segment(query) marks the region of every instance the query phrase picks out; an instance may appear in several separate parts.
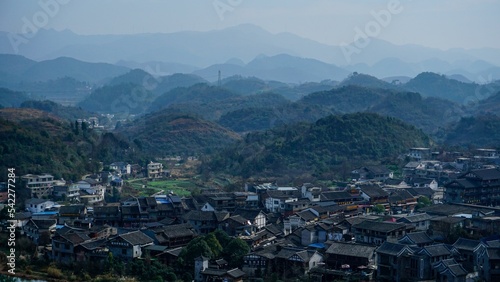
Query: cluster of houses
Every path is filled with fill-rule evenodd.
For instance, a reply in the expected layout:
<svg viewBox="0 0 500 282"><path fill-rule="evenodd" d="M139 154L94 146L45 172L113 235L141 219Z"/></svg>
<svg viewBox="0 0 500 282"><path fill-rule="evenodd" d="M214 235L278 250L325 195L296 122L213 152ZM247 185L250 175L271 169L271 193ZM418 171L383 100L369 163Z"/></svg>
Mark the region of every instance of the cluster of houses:
<svg viewBox="0 0 500 282"><path fill-rule="evenodd" d="M306 183L298 187L284 187L271 183L247 183L241 192L223 192L208 189L193 197L181 197L171 194L125 199L118 203L105 203L103 199L105 190L121 183L119 174L104 174L67 185L56 180L49 174L21 176L34 197L25 203L26 211L16 213L18 227L36 243L43 246L42 253L52 260L64 264L106 259L109 253L124 260L149 257L173 268L183 248L194 238L220 229L232 236L236 236L247 242L251 250L244 258L244 263L238 268L227 268L227 262L200 257L196 258L193 273L194 281L242 281L246 277L261 277L275 272L282 280L307 274L314 281L332 281L336 279L391 281L467 281L472 278L487 281L500 281L500 209L498 203L500 192L500 169L486 165L474 170L477 163L464 160L446 163L432 159L432 153L424 148L414 148L411 152L412 159L404 169L402 178L397 180L385 166L366 166L352 171L353 181L334 188L321 187ZM147 178L162 177L163 171L161 164L150 163L146 170ZM115 163L113 169L122 175L133 173L132 166L124 163ZM433 205L417 208L421 197L429 198ZM73 203L68 205L56 204L59 197Z"/></svg>

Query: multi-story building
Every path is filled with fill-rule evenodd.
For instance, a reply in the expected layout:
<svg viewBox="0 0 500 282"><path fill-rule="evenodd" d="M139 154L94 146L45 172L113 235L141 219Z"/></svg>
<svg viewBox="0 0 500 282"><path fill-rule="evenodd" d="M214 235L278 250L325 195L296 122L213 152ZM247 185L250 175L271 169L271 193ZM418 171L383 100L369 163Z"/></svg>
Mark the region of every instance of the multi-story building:
<svg viewBox="0 0 500 282"><path fill-rule="evenodd" d="M25 183L25 187L31 190L31 197L41 198L45 196L51 196L54 183L54 177L49 174L36 175L28 174L21 177L22 181Z"/></svg>
<svg viewBox="0 0 500 282"><path fill-rule="evenodd" d="M150 162L147 166L147 177L153 179L157 178L161 178L163 174L163 165L160 163L156 163Z"/></svg>
<svg viewBox="0 0 500 282"><path fill-rule="evenodd" d="M473 170L452 181L444 186L444 201L450 203L461 203L474 204L488 206L495 206L500 205L500 170L495 168L488 169L483 169Z"/></svg>

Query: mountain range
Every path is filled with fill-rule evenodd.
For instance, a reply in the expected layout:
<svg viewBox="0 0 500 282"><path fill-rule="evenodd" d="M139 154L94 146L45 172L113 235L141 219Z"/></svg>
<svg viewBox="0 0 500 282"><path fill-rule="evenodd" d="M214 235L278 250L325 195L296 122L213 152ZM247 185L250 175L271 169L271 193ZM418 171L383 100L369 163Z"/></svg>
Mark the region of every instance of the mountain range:
<svg viewBox="0 0 500 282"><path fill-rule="evenodd" d="M186 31L170 33L119 35L78 35L68 30L60 31L40 29L37 34L26 43L14 48L9 39L9 33L0 32L0 53L21 55L34 60L51 60L62 57L69 57L88 62L103 62L131 68L142 68L149 72L166 74L196 72L209 81L217 81L217 73L220 69L225 77L238 73L242 75L251 76L258 74L260 78L267 80L276 79L287 82L319 81L325 79L341 80L348 73L356 71L382 78L390 76L402 75L412 77L424 71L429 71L449 75L461 75L472 81L482 83L500 78L500 50L491 48L443 50L416 45L397 45L372 37L370 43L357 54L345 56L340 46L327 45L289 33L271 33L255 25L245 24L228 28L203 32ZM262 68L258 63L284 63L285 68ZM315 67L310 69L303 68L304 64ZM289 58L295 57L292 63ZM291 57L286 58L283 53ZM257 72L256 68L263 71Z"/></svg>

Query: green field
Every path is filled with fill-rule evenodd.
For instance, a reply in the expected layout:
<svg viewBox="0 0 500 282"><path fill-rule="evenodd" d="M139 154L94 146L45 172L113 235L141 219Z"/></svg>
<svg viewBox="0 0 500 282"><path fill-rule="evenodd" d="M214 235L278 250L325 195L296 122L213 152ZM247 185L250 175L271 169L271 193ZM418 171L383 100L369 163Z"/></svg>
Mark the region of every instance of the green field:
<svg viewBox="0 0 500 282"><path fill-rule="evenodd" d="M190 196L193 189L197 187L194 183L187 179L167 180L148 181L145 179L135 179L126 182L135 189L134 190L138 191L139 196L149 196L155 193L161 192L166 194L171 191L175 194L179 196Z"/></svg>

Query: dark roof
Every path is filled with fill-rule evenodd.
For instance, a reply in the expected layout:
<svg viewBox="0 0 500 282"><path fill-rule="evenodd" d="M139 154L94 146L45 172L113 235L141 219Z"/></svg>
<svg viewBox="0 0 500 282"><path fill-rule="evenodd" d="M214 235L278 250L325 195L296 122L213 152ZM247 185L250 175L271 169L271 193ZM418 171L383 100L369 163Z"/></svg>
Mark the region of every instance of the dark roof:
<svg viewBox="0 0 500 282"><path fill-rule="evenodd" d="M332 200L349 199L354 197L349 193L345 191L330 191L326 192L322 192L321 195L321 200Z"/></svg>
<svg viewBox="0 0 500 282"><path fill-rule="evenodd" d="M399 185L404 181L403 179L393 178L388 178L384 180L384 184L387 185Z"/></svg>
<svg viewBox="0 0 500 282"><path fill-rule="evenodd" d="M431 215L437 215L450 216L456 214L469 213L473 209L464 206L447 204L435 204L437 205L433 205L426 207L421 208L420 211L426 212L427 213Z"/></svg>
<svg viewBox="0 0 500 282"><path fill-rule="evenodd" d="M90 178L85 178L87 179L82 180L92 185L96 185L100 183L94 179Z"/></svg>
<svg viewBox="0 0 500 282"><path fill-rule="evenodd" d="M68 232L68 233L60 235L63 238L75 245L82 243L91 239L86 232Z"/></svg>
<svg viewBox="0 0 500 282"><path fill-rule="evenodd" d="M368 220L357 224L353 225L354 228L372 230L378 232L390 232L401 228L405 228L405 224L400 223L384 222L377 222Z"/></svg>
<svg viewBox="0 0 500 282"><path fill-rule="evenodd" d="M306 222L311 221L317 218L317 217L314 213L309 210L306 210L296 213L297 215L306 221Z"/></svg>
<svg viewBox="0 0 500 282"><path fill-rule="evenodd" d="M235 215L239 215L244 218L250 220L254 220L261 212L264 213L260 210L242 209L236 209L233 214Z"/></svg>
<svg viewBox="0 0 500 282"><path fill-rule="evenodd" d="M422 187L420 188L410 188L404 189L408 192L413 196L425 196L429 198L433 197L431 196L436 192L429 187Z"/></svg>
<svg viewBox="0 0 500 282"><path fill-rule="evenodd" d="M274 224L269 224L265 226L264 225L264 229L276 236L277 235L278 235L282 233L282 229L277 226Z"/></svg>
<svg viewBox="0 0 500 282"><path fill-rule="evenodd" d="M120 212L120 207L118 206L110 205L108 206L98 206L94 207L94 216L97 214L101 213L106 214L119 214Z"/></svg>
<svg viewBox="0 0 500 282"><path fill-rule="evenodd" d="M376 247L372 246L356 244L348 243L335 242L327 249L326 253L331 254L336 254L348 256L365 258L370 259L375 251Z"/></svg>
<svg viewBox="0 0 500 282"><path fill-rule="evenodd" d="M44 229L48 229L51 227L56 226L54 225L58 222L57 221L56 219L31 219L30 222L36 226L36 228L43 230Z"/></svg>
<svg viewBox="0 0 500 282"><path fill-rule="evenodd" d="M25 201L25 205L31 205L29 204L37 205L47 202L51 202L50 200L37 198L30 198Z"/></svg>
<svg viewBox="0 0 500 282"><path fill-rule="evenodd" d="M426 253L431 257L442 256L446 256L451 255L451 253L449 249L443 244L434 244L436 245L431 245L423 247L421 251L418 253Z"/></svg>
<svg viewBox="0 0 500 282"><path fill-rule="evenodd" d="M414 214L399 218L398 220L397 218L397 222L405 222L412 223L419 222L427 220L430 220L432 217L426 213L421 213L419 214Z"/></svg>
<svg viewBox="0 0 500 282"><path fill-rule="evenodd" d="M151 238L140 231L134 231L127 233L119 235L118 236L132 245L143 245L153 243L153 241Z"/></svg>
<svg viewBox="0 0 500 282"><path fill-rule="evenodd" d="M426 232L422 231L423 232L418 232L408 233L404 236L398 240L401 244L405 239L407 239L413 243L416 244L423 244L432 243L433 241L433 239L428 236Z"/></svg>
<svg viewBox="0 0 500 282"><path fill-rule="evenodd" d="M59 214L61 215L68 214L79 214L85 210L85 206L83 205L72 205L68 206L61 206L59 210Z"/></svg>
<svg viewBox="0 0 500 282"><path fill-rule="evenodd" d="M467 250L472 251L481 243L480 241L463 238L460 238L452 245L456 248L462 250Z"/></svg>
<svg viewBox="0 0 500 282"><path fill-rule="evenodd" d="M492 180L496 180L500 179L500 170L495 168L490 168L492 169L483 169L473 170L469 173L471 173L483 181Z"/></svg>
<svg viewBox="0 0 500 282"><path fill-rule="evenodd" d="M246 273L239 269L240 268L234 268L236 269L228 270L227 273L228 275L234 278L239 278L245 276Z"/></svg>
<svg viewBox="0 0 500 282"><path fill-rule="evenodd" d="M248 225L248 220L239 215L236 215L232 216L226 219L226 220L230 220L234 221L239 224L244 226L247 225Z"/></svg>
<svg viewBox="0 0 500 282"><path fill-rule="evenodd" d="M266 191L268 195L268 196L272 198L283 199L294 198L294 196L286 194L286 192L278 190L268 190Z"/></svg>
<svg viewBox="0 0 500 282"><path fill-rule="evenodd" d="M387 197L388 195L389 194L380 187L381 186L375 185L360 185L360 190L370 197L371 198L383 197Z"/></svg>
<svg viewBox="0 0 500 282"><path fill-rule="evenodd" d="M215 211L214 213L215 219L219 222L221 222L228 218L229 218L230 214L229 212L221 211Z"/></svg>
<svg viewBox="0 0 500 282"><path fill-rule="evenodd" d="M98 249L107 245L107 240L106 238L102 238L102 239L93 240L80 244L82 247L90 251L93 250Z"/></svg>
<svg viewBox="0 0 500 282"><path fill-rule="evenodd" d="M466 220L466 218L460 217L456 217L448 216L450 217L443 216L442 217L438 217L430 219L432 221L439 222L443 222L451 224L455 224Z"/></svg>
<svg viewBox="0 0 500 282"><path fill-rule="evenodd" d="M442 274L448 271L452 273L455 277L461 276L465 276L469 273L463 268L463 266L455 261L455 259L446 259L436 263L433 267L440 273Z"/></svg>
<svg viewBox="0 0 500 282"><path fill-rule="evenodd" d="M385 241L381 246L376 249L376 252L379 253L397 256L402 253L407 252L408 252L412 253L413 251L407 245L396 243L391 243L387 241Z"/></svg>

